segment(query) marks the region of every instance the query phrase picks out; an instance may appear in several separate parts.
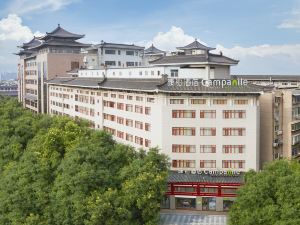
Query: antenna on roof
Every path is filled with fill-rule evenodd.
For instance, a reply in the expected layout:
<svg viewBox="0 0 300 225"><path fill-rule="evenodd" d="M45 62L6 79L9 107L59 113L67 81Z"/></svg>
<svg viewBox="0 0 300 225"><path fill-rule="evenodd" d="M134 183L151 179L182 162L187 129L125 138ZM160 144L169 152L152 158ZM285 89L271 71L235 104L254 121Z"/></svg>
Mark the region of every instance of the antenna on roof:
<svg viewBox="0 0 300 225"><path fill-rule="evenodd" d="M60 27L60 23L58 23L58 27Z"/></svg>

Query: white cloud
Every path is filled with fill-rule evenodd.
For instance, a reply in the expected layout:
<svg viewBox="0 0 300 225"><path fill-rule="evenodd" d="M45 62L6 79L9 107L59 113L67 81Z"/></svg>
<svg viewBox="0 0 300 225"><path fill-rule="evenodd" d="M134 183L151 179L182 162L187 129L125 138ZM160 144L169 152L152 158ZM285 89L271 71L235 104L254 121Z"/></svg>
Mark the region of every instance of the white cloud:
<svg viewBox="0 0 300 225"><path fill-rule="evenodd" d="M248 47L235 46L231 48L227 48L221 45L217 45L216 52L222 51L224 55L240 60L240 63L235 67L233 67L232 73L237 74L237 73L246 74L300 74L300 44L273 45L264 44L266 45L260 45Z"/></svg>
<svg viewBox="0 0 300 225"><path fill-rule="evenodd" d="M186 45L194 41L196 39L195 38L189 35L185 34L182 28L174 26L172 26L170 30L166 32L160 32L150 41L146 42L146 47L148 47L153 43L157 48L168 51L173 51L178 47Z"/></svg>
<svg viewBox="0 0 300 225"><path fill-rule="evenodd" d="M11 13L17 13L15 14L21 15L34 12L55 11L59 10L65 7L66 6L78 1L79 0L12 0L9 5L7 10Z"/></svg>
<svg viewBox="0 0 300 225"><path fill-rule="evenodd" d="M277 27L281 29L300 29L300 10L298 10L294 9L291 13L288 14L290 14L290 18L283 20Z"/></svg>
<svg viewBox="0 0 300 225"><path fill-rule="evenodd" d="M235 46L231 48L226 48L221 45L217 45L216 49L218 50L216 51L222 51L224 54L237 59L242 58L244 58L248 56L252 56L260 58L273 57L275 56L288 58L294 62L294 63L298 63L300 64L299 60L300 56L300 44L296 44L276 45L272 45L264 44L266 45L261 45L253 46L249 47Z"/></svg>
<svg viewBox="0 0 300 225"><path fill-rule="evenodd" d="M26 42L30 40L35 36L42 36L43 34L38 31L33 32L28 26L23 25L22 20L18 15L14 14L10 14L5 18L0 19L0 50L1 48L0 55L0 72L11 71L17 71L17 56L12 54L19 51L16 46L21 44L22 42Z"/></svg>
<svg viewBox="0 0 300 225"><path fill-rule="evenodd" d="M33 34L29 27L22 25L22 20L18 15L14 14L9 14L7 17L0 20L0 41L12 40L15 41L29 41L35 35L39 36L42 34L38 31Z"/></svg>

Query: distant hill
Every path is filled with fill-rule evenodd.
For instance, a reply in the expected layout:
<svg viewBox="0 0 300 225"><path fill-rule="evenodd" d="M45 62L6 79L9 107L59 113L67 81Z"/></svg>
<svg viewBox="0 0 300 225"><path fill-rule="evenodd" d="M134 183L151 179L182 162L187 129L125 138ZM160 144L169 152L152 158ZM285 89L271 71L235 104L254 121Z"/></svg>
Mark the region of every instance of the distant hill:
<svg viewBox="0 0 300 225"><path fill-rule="evenodd" d="M0 80L8 80L17 79L17 73L13 72L0 72Z"/></svg>

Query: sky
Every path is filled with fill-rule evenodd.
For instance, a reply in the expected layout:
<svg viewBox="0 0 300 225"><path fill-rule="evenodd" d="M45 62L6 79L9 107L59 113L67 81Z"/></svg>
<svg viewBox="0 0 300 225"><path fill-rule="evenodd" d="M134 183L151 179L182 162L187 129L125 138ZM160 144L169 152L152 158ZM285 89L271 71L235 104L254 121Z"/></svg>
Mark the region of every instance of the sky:
<svg viewBox="0 0 300 225"><path fill-rule="evenodd" d="M224 55L240 60L239 65L232 67L232 74L300 74L300 0L172 0L46 0L0 0L0 72L16 72L18 57L12 54L18 52L17 46L32 39L33 35L40 36L55 29L58 23L64 28L71 32L86 35L80 41L86 43L100 43L102 39L107 42L132 43L149 47L152 43L160 49L170 51L179 46L183 46L190 43L196 38L201 42L212 47L216 47L215 53L222 51Z"/></svg>

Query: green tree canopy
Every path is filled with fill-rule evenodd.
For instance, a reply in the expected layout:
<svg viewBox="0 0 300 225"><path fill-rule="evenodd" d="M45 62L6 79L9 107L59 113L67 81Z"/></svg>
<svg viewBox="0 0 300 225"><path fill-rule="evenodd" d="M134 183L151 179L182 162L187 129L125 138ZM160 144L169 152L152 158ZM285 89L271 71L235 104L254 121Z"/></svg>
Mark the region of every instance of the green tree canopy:
<svg viewBox="0 0 300 225"><path fill-rule="evenodd" d="M66 117L50 117L46 115L36 115L23 109L16 100L0 97L0 224L11 225L117 225L156 225L159 217L160 202L165 192L168 165L166 157L158 153L158 149L151 149L147 152L142 150L138 151L129 146L117 143L113 140L111 135L103 131L95 131L88 128L88 123L81 121L76 121Z"/></svg>
<svg viewBox="0 0 300 225"><path fill-rule="evenodd" d="M230 220L230 225L300 225L300 166L299 162L283 160L279 160L266 165L261 172L255 172L251 171L246 174L245 181L245 185L239 190L237 199L231 208L229 216Z"/></svg>

